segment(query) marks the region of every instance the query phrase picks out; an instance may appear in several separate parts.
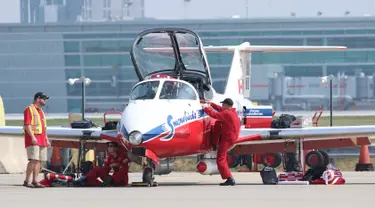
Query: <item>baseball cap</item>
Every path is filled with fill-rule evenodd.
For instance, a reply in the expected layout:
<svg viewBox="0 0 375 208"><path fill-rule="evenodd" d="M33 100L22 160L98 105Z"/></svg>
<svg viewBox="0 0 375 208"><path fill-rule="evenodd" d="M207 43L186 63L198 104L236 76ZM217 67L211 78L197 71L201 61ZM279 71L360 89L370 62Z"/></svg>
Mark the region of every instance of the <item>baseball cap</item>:
<svg viewBox="0 0 375 208"><path fill-rule="evenodd" d="M49 98L49 96L48 96L42 92L39 92L34 95L34 100L35 100L39 97L43 99L48 100Z"/></svg>
<svg viewBox="0 0 375 208"><path fill-rule="evenodd" d="M233 101L231 100L233 99L227 98L223 101L219 103L221 103L226 104L230 106L233 106Z"/></svg>

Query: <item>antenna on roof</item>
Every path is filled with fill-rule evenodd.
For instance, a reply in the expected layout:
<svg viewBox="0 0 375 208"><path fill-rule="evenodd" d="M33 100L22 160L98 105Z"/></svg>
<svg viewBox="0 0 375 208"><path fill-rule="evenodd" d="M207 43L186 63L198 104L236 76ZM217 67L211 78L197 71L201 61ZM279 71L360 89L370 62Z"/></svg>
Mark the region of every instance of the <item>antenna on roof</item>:
<svg viewBox="0 0 375 208"><path fill-rule="evenodd" d="M187 14L187 10L188 2L189 4L191 0L184 0L184 19L187 19L187 15L188 16Z"/></svg>

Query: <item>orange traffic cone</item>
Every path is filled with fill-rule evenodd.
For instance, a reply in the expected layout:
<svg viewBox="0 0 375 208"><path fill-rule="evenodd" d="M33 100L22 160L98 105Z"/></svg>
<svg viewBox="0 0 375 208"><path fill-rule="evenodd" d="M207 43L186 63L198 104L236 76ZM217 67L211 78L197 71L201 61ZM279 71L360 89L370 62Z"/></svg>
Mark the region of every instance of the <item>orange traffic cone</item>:
<svg viewBox="0 0 375 208"><path fill-rule="evenodd" d="M360 148L360 152L359 161L356 165L356 167L355 171L374 171L373 165L370 160L369 150L368 145L362 145Z"/></svg>
<svg viewBox="0 0 375 208"><path fill-rule="evenodd" d="M51 161L51 168L49 168L53 171L57 172L61 172L60 169L61 171L62 165L62 160L61 155L60 148L56 147L53 147L53 149Z"/></svg>

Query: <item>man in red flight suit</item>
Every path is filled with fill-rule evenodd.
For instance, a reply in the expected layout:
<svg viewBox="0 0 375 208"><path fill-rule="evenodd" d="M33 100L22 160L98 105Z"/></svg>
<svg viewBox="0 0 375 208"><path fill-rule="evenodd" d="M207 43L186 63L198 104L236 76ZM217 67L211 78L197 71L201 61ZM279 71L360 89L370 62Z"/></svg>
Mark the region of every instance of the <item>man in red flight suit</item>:
<svg viewBox="0 0 375 208"><path fill-rule="evenodd" d="M213 107L204 107L204 111L211 117L218 120L222 126L221 131L221 138L219 142L217 153L217 165L222 178L227 180L223 183L220 183L221 186L230 185L235 185L235 181L230 171L227 161L227 153L229 149L234 143L237 139L239 135L240 129L240 122L235 108L232 108L233 102L231 98L227 98L222 102L222 107L213 103L209 104ZM219 112L214 112L212 108L214 109Z"/></svg>
<svg viewBox="0 0 375 208"><path fill-rule="evenodd" d="M114 142L108 142L108 155L105 159L105 163L104 167L96 167L84 176L75 182L76 186L80 184L86 186L84 185L93 186L128 186L128 180L129 160L125 151L119 151L118 143ZM114 172L112 176L109 174L112 170ZM99 177L103 182L103 183L98 180Z"/></svg>

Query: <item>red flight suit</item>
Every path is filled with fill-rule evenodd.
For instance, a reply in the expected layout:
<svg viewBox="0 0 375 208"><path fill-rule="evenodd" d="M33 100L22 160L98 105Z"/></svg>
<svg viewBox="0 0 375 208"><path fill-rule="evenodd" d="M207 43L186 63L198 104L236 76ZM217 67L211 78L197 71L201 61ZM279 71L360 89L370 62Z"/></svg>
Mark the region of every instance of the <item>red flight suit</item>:
<svg viewBox="0 0 375 208"><path fill-rule="evenodd" d="M218 120L216 120L214 124L212 135L212 139L211 141L212 145L217 147L217 146L219 142L221 137L221 133L222 125L220 121Z"/></svg>
<svg viewBox="0 0 375 208"><path fill-rule="evenodd" d="M120 167L118 167L114 168L114 172L112 176L115 185L120 186L124 186L128 185L128 176L129 164L129 160L126 153L122 152L117 152L117 157L111 156L113 155L108 155L105 159L105 166L103 167L96 167L92 170L86 175L88 185L99 186L100 186L101 182L96 178L100 177L103 181L104 178L108 177L111 169L110 166L111 164L118 163L120 164Z"/></svg>
<svg viewBox="0 0 375 208"><path fill-rule="evenodd" d="M217 152L217 165L222 178L223 179L227 179L232 176L227 162L227 153L229 149L234 143L237 139L239 135L240 129L240 122L235 108L231 108L223 111L222 107L213 103L210 103L212 108L205 107L204 110L209 116L219 121L222 126L221 129L221 139L219 142L219 146ZM219 112L214 112L213 109L214 109Z"/></svg>

